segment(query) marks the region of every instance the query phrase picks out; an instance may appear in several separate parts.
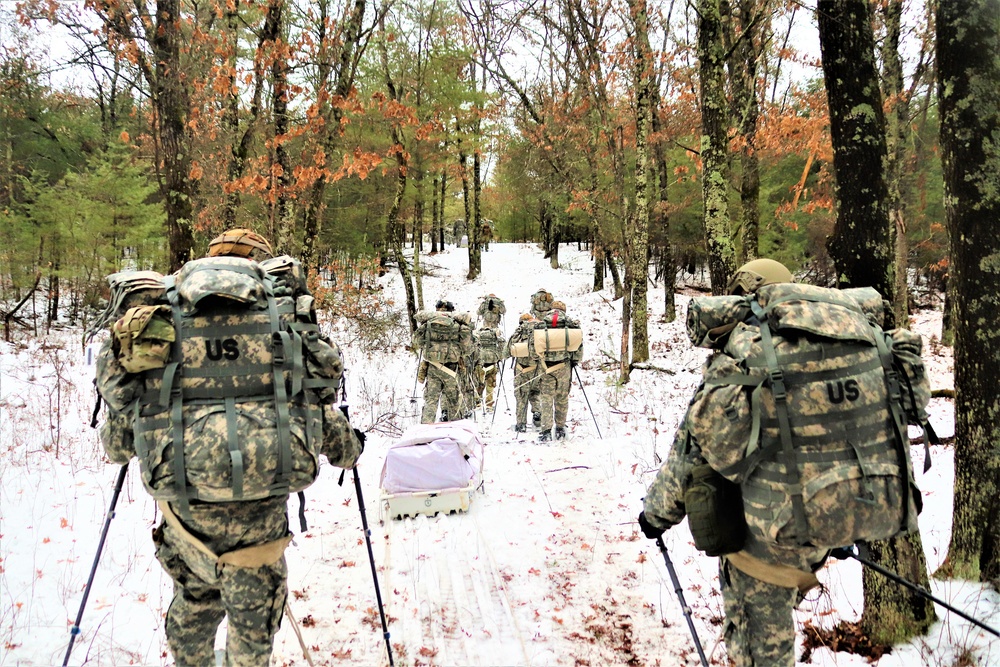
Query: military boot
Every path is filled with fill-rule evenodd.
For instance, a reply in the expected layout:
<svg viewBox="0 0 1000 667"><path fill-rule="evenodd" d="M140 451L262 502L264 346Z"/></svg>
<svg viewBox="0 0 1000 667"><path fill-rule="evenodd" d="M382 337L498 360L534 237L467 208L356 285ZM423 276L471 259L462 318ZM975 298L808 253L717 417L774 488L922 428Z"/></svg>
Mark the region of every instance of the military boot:
<svg viewBox="0 0 1000 667"><path fill-rule="evenodd" d="M561 427L557 426L555 429L555 440L564 440L566 437L566 432L565 427Z"/></svg>
<svg viewBox="0 0 1000 667"><path fill-rule="evenodd" d="M523 433L526 432L526 424L524 423L517 423L514 427L514 431L519 433Z"/></svg>
<svg viewBox="0 0 1000 667"><path fill-rule="evenodd" d="M532 412L532 422L534 427L539 427L541 423L541 417L540 412Z"/></svg>
<svg viewBox="0 0 1000 667"><path fill-rule="evenodd" d="M540 432L538 438L538 442L547 442L551 441L551 430L545 430Z"/></svg>
<svg viewBox="0 0 1000 667"><path fill-rule="evenodd" d="M448 420L448 411L442 408L441 413L441 417L440 421L443 422L447 422Z"/></svg>

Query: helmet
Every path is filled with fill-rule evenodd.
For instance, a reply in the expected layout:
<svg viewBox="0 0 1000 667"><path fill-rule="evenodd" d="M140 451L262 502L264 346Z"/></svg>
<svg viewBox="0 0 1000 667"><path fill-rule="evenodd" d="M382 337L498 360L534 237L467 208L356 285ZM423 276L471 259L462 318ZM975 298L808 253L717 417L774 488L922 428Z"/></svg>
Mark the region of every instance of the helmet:
<svg viewBox="0 0 1000 667"><path fill-rule="evenodd" d="M455 307L452 302L445 300L438 300L435 305L436 310L440 311L451 312L455 311Z"/></svg>
<svg viewBox="0 0 1000 667"><path fill-rule="evenodd" d="M553 301L551 305L551 309L557 310L566 311L566 305L561 301Z"/></svg>
<svg viewBox="0 0 1000 667"><path fill-rule="evenodd" d="M793 277L790 271L782 264L774 260L766 258L759 258L746 263L737 270L728 284L727 293L733 295L749 294L755 292L761 286L777 283L793 282Z"/></svg>
<svg viewBox="0 0 1000 667"><path fill-rule="evenodd" d="M519 316L519 323L523 323L531 320L535 318L529 313L525 313Z"/></svg>
<svg viewBox="0 0 1000 667"><path fill-rule="evenodd" d="M248 229L238 228L225 231L209 243L208 256L233 256L251 259L265 259L273 256L272 248L269 242L263 237Z"/></svg>

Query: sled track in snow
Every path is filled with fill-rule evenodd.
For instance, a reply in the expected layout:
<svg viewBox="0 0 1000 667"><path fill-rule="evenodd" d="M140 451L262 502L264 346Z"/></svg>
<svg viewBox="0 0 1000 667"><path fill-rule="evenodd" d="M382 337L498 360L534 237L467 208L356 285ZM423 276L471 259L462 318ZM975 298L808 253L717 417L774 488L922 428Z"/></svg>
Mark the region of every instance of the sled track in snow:
<svg viewBox="0 0 1000 667"><path fill-rule="evenodd" d="M387 543L383 562L387 589L392 592L389 612L394 618L393 643L403 665L530 665L531 661L522 633L512 612L503 577L474 516L469 513L386 521Z"/></svg>

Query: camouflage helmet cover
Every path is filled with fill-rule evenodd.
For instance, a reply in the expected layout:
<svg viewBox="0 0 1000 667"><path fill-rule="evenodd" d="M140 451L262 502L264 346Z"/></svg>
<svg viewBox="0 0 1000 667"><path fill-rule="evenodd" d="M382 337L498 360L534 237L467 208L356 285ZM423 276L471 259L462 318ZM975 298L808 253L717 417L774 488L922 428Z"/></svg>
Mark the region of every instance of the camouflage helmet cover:
<svg viewBox="0 0 1000 667"><path fill-rule="evenodd" d="M551 307L552 309L557 310L566 311L566 306L564 302L557 300L552 302Z"/></svg>
<svg viewBox="0 0 1000 667"><path fill-rule="evenodd" d="M529 321L533 319L533 316L529 313L523 313L519 318L519 323L523 323Z"/></svg>
<svg viewBox="0 0 1000 667"><path fill-rule="evenodd" d="M254 259L269 258L273 256L272 248L268 240L249 229L241 228L235 228L224 232L212 240L209 244L208 256L233 256Z"/></svg>
<svg viewBox="0 0 1000 667"><path fill-rule="evenodd" d="M759 287L771 284L793 282L793 277L790 271L782 264L774 260L766 258L759 258L746 263L737 270L728 284L727 293L733 295L750 294L756 292Z"/></svg>

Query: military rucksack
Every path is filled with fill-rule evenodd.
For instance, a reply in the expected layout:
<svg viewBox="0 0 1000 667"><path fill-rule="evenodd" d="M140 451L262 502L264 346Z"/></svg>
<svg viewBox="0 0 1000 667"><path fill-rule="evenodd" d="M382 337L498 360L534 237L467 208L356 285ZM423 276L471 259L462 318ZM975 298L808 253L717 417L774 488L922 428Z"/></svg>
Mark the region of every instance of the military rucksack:
<svg viewBox="0 0 1000 667"><path fill-rule="evenodd" d="M300 310L312 304L299 296L274 297L275 280L256 262L237 257L220 256L188 261L177 274L164 278L166 305L128 313L113 327L122 366L131 355L141 384L137 398L130 407L135 450L140 462L144 485L154 498L174 502L183 516L191 500L218 502L260 499L302 490L316 479L325 426L334 420L323 413L338 409L332 404L342 369L336 348L322 338L308 311ZM162 321L170 322L173 335L167 356L141 351L151 324L162 334L155 341L167 340ZM98 368L98 383L112 381ZM122 354L129 344L134 352Z"/></svg>
<svg viewBox="0 0 1000 667"><path fill-rule="evenodd" d="M414 348L422 351L425 360L442 364L453 364L469 358L475 350L472 338L472 331L467 315L438 311L426 311L417 314L416 319L420 323L414 337Z"/></svg>
<svg viewBox="0 0 1000 667"><path fill-rule="evenodd" d="M580 361L582 354L581 348L583 339L583 333L578 322L566 316L564 312L559 310L551 310L547 315L534 325L533 335L528 338L529 354L533 357L542 359L546 364L555 363L568 360L573 361Z"/></svg>
<svg viewBox="0 0 1000 667"><path fill-rule="evenodd" d="M475 333L476 342L479 349L479 363L484 366L494 365L500 361L503 357L503 348L504 344L496 329L488 327L477 329Z"/></svg>
<svg viewBox="0 0 1000 667"><path fill-rule="evenodd" d="M122 271L107 276L110 292L108 302L104 310L87 329L84 335L84 344L90 341L96 333L124 315L131 308L136 306L165 304L164 292L165 288L163 275L155 271L144 270L142 271Z"/></svg>
<svg viewBox="0 0 1000 667"><path fill-rule="evenodd" d="M499 324L506 311L505 305L502 299L493 295L489 295L483 299L477 311L478 317L490 327L494 327Z"/></svg>
<svg viewBox="0 0 1000 667"><path fill-rule="evenodd" d="M688 332L694 344L721 350L708 363L701 395L692 406L685 425L711 467L740 486L744 514L750 531L765 541L785 545L832 548L866 540L882 540L914 529L922 501L913 480L906 423L926 423L927 380L919 357L920 337L905 330L885 332L880 328L882 300L873 289L849 292L788 283L763 286L753 296L693 298L689 311ZM904 402L902 391L907 381L916 388Z"/></svg>
<svg viewBox="0 0 1000 667"><path fill-rule="evenodd" d="M541 288L531 296L531 314L540 319L547 312L552 309L554 298L551 293Z"/></svg>

